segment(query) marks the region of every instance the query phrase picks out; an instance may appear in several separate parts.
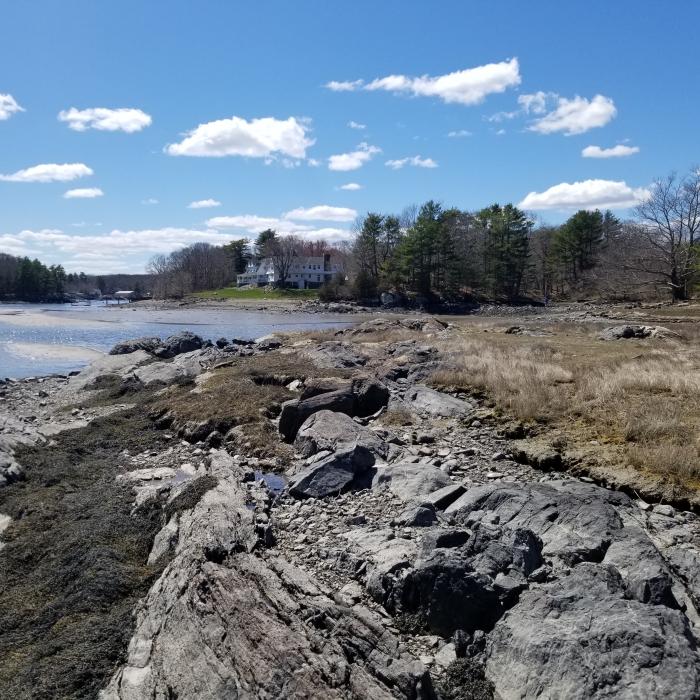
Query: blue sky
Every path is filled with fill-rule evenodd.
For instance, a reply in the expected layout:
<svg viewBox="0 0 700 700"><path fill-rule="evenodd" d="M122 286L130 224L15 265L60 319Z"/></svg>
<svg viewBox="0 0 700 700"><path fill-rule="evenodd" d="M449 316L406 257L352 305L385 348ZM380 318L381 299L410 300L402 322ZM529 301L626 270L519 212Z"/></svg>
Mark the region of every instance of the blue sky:
<svg viewBox="0 0 700 700"><path fill-rule="evenodd" d="M345 239L356 215L371 210L393 212L430 198L468 210L498 201L519 203L546 221L560 221L578 207L609 206L623 215L656 177L697 164L700 48L697 38L700 5L694 2L609 1L453 2L309 0L305 2L153 1L37 0L0 4L0 251L34 256L85 272L141 271L151 256L201 239L216 243L247 236L267 225L308 238ZM208 201L219 206L189 208L190 203Z"/></svg>

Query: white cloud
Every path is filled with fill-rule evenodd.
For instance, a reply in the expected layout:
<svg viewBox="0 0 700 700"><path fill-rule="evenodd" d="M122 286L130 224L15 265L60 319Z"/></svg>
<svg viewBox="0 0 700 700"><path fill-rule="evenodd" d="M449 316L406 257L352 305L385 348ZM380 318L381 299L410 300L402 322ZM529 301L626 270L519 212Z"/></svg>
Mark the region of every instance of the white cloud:
<svg viewBox="0 0 700 700"><path fill-rule="evenodd" d="M639 147L633 146L628 146L620 144L609 148L602 148L599 146L591 145L584 148L581 154L584 158L592 158L603 159L629 156L637 153L640 151Z"/></svg>
<svg viewBox="0 0 700 700"><path fill-rule="evenodd" d="M333 155L328 158L329 169L335 171L350 171L359 169L375 155L381 153L381 149L363 142L357 146L357 150L348 153Z"/></svg>
<svg viewBox="0 0 700 700"><path fill-rule="evenodd" d="M447 134L448 137L453 138L461 138L471 136L473 132L464 129L451 131Z"/></svg>
<svg viewBox="0 0 700 700"><path fill-rule="evenodd" d="M612 99L601 95L596 95L591 100L577 96L571 99L559 97L556 108L535 121L529 126L529 130L545 134L562 132L566 135L574 135L584 133L594 128L602 127L611 121L617 114L617 110Z"/></svg>
<svg viewBox="0 0 700 700"><path fill-rule="evenodd" d="M547 110L547 105L550 101L559 97L556 93L540 91L530 94L522 94L518 96L518 103L523 111L528 114L544 114Z"/></svg>
<svg viewBox="0 0 700 700"><path fill-rule="evenodd" d="M128 133L138 132L152 124L152 117L139 109L129 108L112 109L108 108L92 108L81 110L73 107L68 110L61 111L58 116L59 121L66 122L70 129L81 132L91 129L103 131L122 131Z"/></svg>
<svg viewBox="0 0 700 700"><path fill-rule="evenodd" d="M597 179L590 179L584 181L569 183L564 182L551 187L543 192L531 192L519 203L519 207L531 210L560 209L585 209L608 208L620 209L634 206L648 197L649 191L644 188L632 188L623 181L616 181Z"/></svg>
<svg viewBox="0 0 700 700"><path fill-rule="evenodd" d="M407 157L402 159L386 161L385 165L395 170L402 169L404 166L409 165L414 167L427 168L437 168L438 164L431 158L424 158L420 156L415 156L411 157Z"/></svg>
<svg viewBox="0 0 700 700"><path fill-rule="evenodd" d="M347 124L348 127L357 130L362 130L366 129L366 125L361 123L356 122L351 120Z"/></svg>
<svg viewBox="0 0 700 700"><path fill-rule="evenodd" d="M302 160L306 155L306 149L316 142L308 136L309 128L307 122L291 117L285 120L280 120L270 117L248 120L235 116L229 119L223 119L202 124L187 133L181 142L168 145L165 150L169 154L175 156L219 157L230 156L240 156L256 158L274 158L280 155Z"/></svg>
<svg viewBox="0 0 700 700"><path fill-rule="evenodd" d="M352 191L357 191L363 189L363 186L358 183L351 182L342 185L338 188L339 190Z"/></svg>
<svg viewBox="0 0 700 700"><path fill-rule="evenodd" d="M65 199L84 198L90 199L93 198L102 197L104 194L100 188L95 187L93 188L79 188L66 191L63 196Z"/></svg>
<svg viewBox="0 0 700 700"><path fill-rule="evenodd" d="M402 75L391 75L366 83L362 80L327 83L326 88L337 91L351 91L359 89L371 91L380 90L417 96L437 97L446 103L456 103L466 105L480 104L488 94L504 92L507 88L517 86L521 82L518 59L515 58L502 62L483 65L438 76L427 76L413 77Z"/></svg>
<svg viewBox="0 0 700 700"><path fill-rule="evenodd" d="M198 230L170 227L158 229L122 230L116 229L104 234L89 234L67 233L57 229L25 230L17 234L0 235L0 249L16 251L38 257L47 263L61 263L69 270L80 270L104 273L118 271L136 272L144 268L147 258L156 253L167 253L197 242L206 242L218 245L224 244L232 240L230 235L211 230Z"/></svg>
<svg viewBox="0 0 700 700"><path fill-rule="evenodd" d="M189 204L187 208L194 209L212 208L216 207L221 206L221 202L217 200L209 198L210 199L198 200L194 201Z"/></svg>
<svg viewBox="0 0 700 700"><path fill-rule="evenodd" d="M353 221L357 216L357 211L350 208L325 205L317 205L309 208L297 208L286 213L283 218L292 220L305 221L323 221L346 222Z"/></svg>
<svg viewBox="0 0 700 700"><path fill-rule="evenodd" d="M16 101L12 95L8 94L0 94L0 121L6 120L16 113L25 111Z"/></svg>
<svg viewBox="0 0 700 700"><path fill-rule="evenodd" d="M141 201L142 206L143 205L155 205L159 204L159 200L151 197L152 198L147 198Z"/></svg>
<svg viewBox="0 0 700 700"><path fill-rule="evenodd" d="M253 233L257 233L269 228L276 228L283 223L281 219L273 217L261 217L257 215L247 215L225 216L221 216L208 219L206 223L209 227L216 229L227 228L241 229Z"/></svg>
<svg viewBox="0 0 700 700"><path fill-rule="evenodd" d="M84 164L80 163L72 163L70 164L41 164L6 175L0 174L0 181L15 182L38 182L42 183L55 182L66 182L74 180L81 177L88 176L93 174L93 170Z"/></svg>
<svg viewBox="0 0 700 700"><path fill-rule="evenodd" d="M307 161L307 165L310 167L319 167L323 164L320 160L313 158L309 158Z"/></svg>
<svg viewBox="0 0 700 700"><path fill-rule="evenodd" d="M359 88L363 85L364 80L357 80L353 81L330 81L323 86L333 91L339 92L348 91L353 91Z"/></svg>

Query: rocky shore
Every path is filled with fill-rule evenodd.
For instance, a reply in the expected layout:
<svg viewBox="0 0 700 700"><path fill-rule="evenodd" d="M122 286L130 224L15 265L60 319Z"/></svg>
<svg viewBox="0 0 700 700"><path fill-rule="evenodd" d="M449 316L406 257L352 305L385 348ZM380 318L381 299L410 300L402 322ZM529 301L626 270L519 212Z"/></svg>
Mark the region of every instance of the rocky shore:
<svg viewBox="0 0 700 700"><path fill-rule="evenodd" d="M167 339L143 338L123 344L76 375L5 382L0 387L0 695L4 697L100 697L105 699L180 698L393 698L460 700L468 698L700 698L700 520L695 513L628 495L567 472L561 455L530 440L520 425L504 422L474 396L439 392L430 383L442 360L437 341L451 337L450 325L427 316L370 320L348 329L315 337L269 336L253 342L223 337L207 342L188 332Z"/></svg>

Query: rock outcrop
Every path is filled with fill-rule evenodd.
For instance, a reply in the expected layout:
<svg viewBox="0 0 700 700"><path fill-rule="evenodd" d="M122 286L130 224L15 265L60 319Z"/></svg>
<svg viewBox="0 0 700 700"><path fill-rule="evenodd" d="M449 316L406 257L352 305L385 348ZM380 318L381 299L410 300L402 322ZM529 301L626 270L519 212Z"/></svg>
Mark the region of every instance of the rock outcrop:
<svg viewBox="0 0 700 700"><path fill-rule="evenodd" d="M246 505L245 493L231 458L221 451L212 456L210 473L218 479L217 486L207 492L195 508L180 517L175 555L137 611L137 623L125 665L118 670L101 696L103 700L133 700L160 697L218 699L230 697L251 698L402 698L429 700L435 697L429 675L422 664L401 648L397 638L387 631L380 617L363 606L349 607L335 603L326 591L300 569L275 556L265 557L255 551L258 542L253 513Z"/></svg>

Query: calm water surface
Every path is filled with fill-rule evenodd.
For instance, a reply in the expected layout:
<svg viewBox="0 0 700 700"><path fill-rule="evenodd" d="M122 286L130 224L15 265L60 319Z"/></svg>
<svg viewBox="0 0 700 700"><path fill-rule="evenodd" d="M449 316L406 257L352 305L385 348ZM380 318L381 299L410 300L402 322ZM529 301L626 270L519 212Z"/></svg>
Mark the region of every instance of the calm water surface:
<svg viewBox="0 0 700 700"><path fill-rule="evenodd" d="M162 311L133 307L123 304L118 308L94 301L91 305L75 306L68 304L0 304L0 377L12 377L16 378L66 372L80 368L90 360L88 349L104 352L121 340L143 336L167 336L186 329L213 340L222 337L256 338L276 331L302 331L349 325L347 317L324 314L286 313L272 313L231 309L224 310L187 308Z"/></svg>

